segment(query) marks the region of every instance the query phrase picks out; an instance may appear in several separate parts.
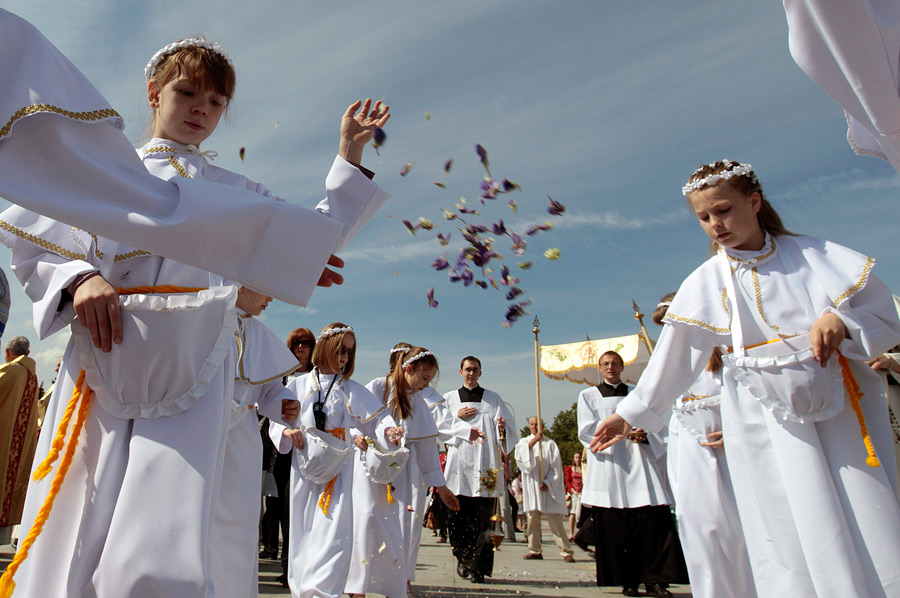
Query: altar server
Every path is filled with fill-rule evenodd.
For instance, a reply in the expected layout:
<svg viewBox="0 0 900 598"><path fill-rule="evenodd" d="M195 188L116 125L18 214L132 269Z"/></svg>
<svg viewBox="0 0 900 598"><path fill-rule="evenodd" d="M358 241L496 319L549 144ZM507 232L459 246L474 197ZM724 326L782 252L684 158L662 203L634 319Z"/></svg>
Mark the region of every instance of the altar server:
<svg viewBox="0 0 900 598"><path fill-rule="evenodd" d="M634 424L653 432L664 427L663 415L700 375L714 346L725 346L721 411L723 438L757 592L761 596L854 596L872 598L900 595L900 517L891 433L880 379L863 361L898 344L900 324L890 291L873 274L874 259L828 241L789 234L767 200L750 165L725 160L699 167L682 189L703 230L715 244L715 255L693 272L682 285L669 308L656 349L636 388L594 432L593 448L601 451L624 438Z"/></svg>
<svg viewBox="0 0 900 598"><path fill-rule="evenodd" d="M463 386L444 395L449 411L457 418L483 432L485 438L476 440L451 439L448 445L445 473L448 487L456 494L460 504L459 511L450 513L448 519L449 536L454 555L457 559L457 573L475 583L482 583L485 576L491 576L493 568L493 548L490 538L491 515L496 510L499 493L506 491L503 479L501 455L510 453L518 439L513 414L497 393L485 389L477 383L482 373L480 360L472 355L461 360L459 373L463 380Z"/></svg>

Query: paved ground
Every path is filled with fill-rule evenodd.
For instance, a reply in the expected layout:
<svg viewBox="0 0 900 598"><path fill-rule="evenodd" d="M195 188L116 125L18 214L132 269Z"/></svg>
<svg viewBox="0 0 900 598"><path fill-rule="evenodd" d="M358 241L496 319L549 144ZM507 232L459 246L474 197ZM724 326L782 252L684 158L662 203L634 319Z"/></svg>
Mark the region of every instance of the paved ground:
<svg viewBox="0 0 900 598"><path fill-rule="evenodd" d="M621 588L598 588L595 584L595 568L587 553L576 548L576 563L565 563L558 554L549 530L544 528L544 560L522 560L528 550L519 533L519 542L513 543L505 541L495 555L494 575L482 584L474 584L455 575L455 562L448 544L438 544L428 529L424 530L417 569L417 578L413 585L415 598L456 598L475 597L498 598L545 598L556 597L579 598L598 598L621 596ZM289 592L274 580L281 572L280 561L260 560L259 595L263 597L288 596ZM9 545L0 546L0 567L5 568L12 558L13 550ZM691 598L689 586L672 586L671 590L677 598Z"/></svg>

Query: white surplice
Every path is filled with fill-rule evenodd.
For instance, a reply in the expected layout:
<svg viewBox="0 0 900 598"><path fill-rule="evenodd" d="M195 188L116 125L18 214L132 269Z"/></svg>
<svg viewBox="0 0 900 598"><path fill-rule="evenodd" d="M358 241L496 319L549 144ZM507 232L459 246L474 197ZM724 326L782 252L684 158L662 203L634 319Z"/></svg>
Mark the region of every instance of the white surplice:
<svg viewBox="0 0 900 598"><path fill-rule="evenodd" d="M343 593L350 567L353 537L353 459L348 457L333 481L326 514L319 505L328 484L316 483L304 477L300 471L294 450L290 483L289 550L288 580L293 597L308 598L318 597L337 598ZM289 382L288 386L301 401L300 428L315 427L313 406L320 397L325 400L326 430L343 429L346 442L350 443L351 429L376 440L385 451L391 447L385 436L385 429L396 425L380 400L358 383L341 377L332 385L335 375L324 375L315 370ZM270 427L270 438L281 453L292 452L292 444L283 434L285 427L274 422Z"/></svg>
<svg viewBox="0 0 900 598"><path fill-rule="evenodd" d="M722 448L704 447L701 443L710 442L708 435L722 430L720 410L722 378L721 371L714 373L705 369L686 394L676 401L670 421L667 448L668 479L673 496L679 535L690 578L692 594L697 598L752 598L756 595L745 542L735 500L725 452Z"/></svg>
<svg viewBox="0 0 900 598"><path fill-rule="evenodd" d="M843 108L848 122L847 140L857 154L877 157L888 161L900 172L900 52L900 4L889 0L843 0L839 2L820 0L784 0L789 32L789 46L796 63Z"/></svg>
<svg viewBox="0 0 900 598"><path fill-rule="evenodd" d="M636 443L626 440L600 452L588 451L583 467L582 505L621 509L672 504L671 498L665 476L660 467L660 459L665 455L665 441L660 435L646 428L648 443ZM615 411L617 406L625 397L619 396L604 397L595 386L580 392L577 403L577 416L579 439L587 447L599 422Z"/></svg>
<svg viewBox="0 0 900 598"><path fill-rule="evenodd" d="M366 474L359 449L354 449L354 540L350 571L345 588L346 593L378 593L394 598L404 598L407 594L407 580L413 581L423 516L416 512L414 487L421 483L427 486L442 486L446 483L440 466L439 454L436 442L438 431L422 396L423 392L409 394L412 407L410 416L397 422L403 429L406 447L410 452L409 459L392 483L392 503L388 502L386 485L374 483ZM385 378L381 377L371 381L366 387L379 399L384 398Z"/></svg>
<svg viewBox="0 0 900 598"><path fill-rule="evenodd" d="M560 454L556 443L551 439L545 437L535 446L529 447L528 443L534 436L530 435L518 442L515 447L515 457L517 465L522 471L522 486L525 512L537 510L541 513L567 515L568 511L565 504L565 486ZM549 490L543 491L539 489L542 482L547 484ZM540 459L537 452L540 451ZM539 477L543 472L543 478Z"/></svg>
<svg viewBox="0 0 900 598"><path fill-rule="evenodd" d="M500 452L510 453L518 440L514 417L511 411L496 392L485 389L482 401L461 403L457 389L444 395L449 413L455 418L465 424L477 428L485 433L485 439L472 442L459 436L449 439L445 469L445 475L448 487L454 494L472 497L498 497L500 492L505 490ZM468 420L461 420L457 416L460 407L475 407L478 412ZM490 469L496 477L496 487L492 490L486 487L483 478ZM505 421L505 442L501 442L497 420L501 416Z"/></svg>
<svg viewBox="0 0 900 598"><path fill-rule="evenodd" d="M306 305L330 254L337 253L389 197L357 169L338 158L326 182L330 204L327 215L285 202L267 202L253 186L235 183L231 173L222 180L208 171L196 178L174 175L158 178L147 173L122 131L122 119L76 67L28 22L0 8L0 82L0 195L12 203L122 243L207 270L293 304ZM314 277L297 273L315 269ZM181 165L191 171L179 154Z"/></svg>
<svg viewBox="0 0 900 598"><path fill-rule="evenodd" d="M296 358L281 339L257 319L239 310L239 326L235 337L237 344L234 389L220 490L217 497L210 536L210 564L216 597L245 598L258 595L258 571L259 521L261 507L259 484L263 448L256 412L276 422L282 421L282 400L296 400L296 396L282 384L283 377L300 368Z"/></svg>
<svg viewBox="0 0 900 598"><path fill-rule="evenodd" d="M684 281L671 305L654 354L634 391L615 409L628 423L650 430L661 430L665 411L700 375L714 346L729 346L732 341L732 312L739 310L744 347L796 335L794 343L804 339L816 318L825 313L838 314L850 335L839 346L863 392L860 404L881 467L870 467L857 418L838 380L836 391L822 397L832 400L831 418L803 423L788 419L783 405L792 396L775 392L758 396L737 380L747 374L746 366L726 359L721 409L726 453L757 592L761 596L850 596L872 598L900 595L900 519L892 439L879 378L862 360L895 346L900 338L900 322L889 290L870 272L875 261L839 245L811 237L769 236L760 252L727 251L737 297L727 294L721 257L710 258ZM790 378L770 373L767 383L784 385ZM796 367L785 361L783 371L790 374Z"/></svg>

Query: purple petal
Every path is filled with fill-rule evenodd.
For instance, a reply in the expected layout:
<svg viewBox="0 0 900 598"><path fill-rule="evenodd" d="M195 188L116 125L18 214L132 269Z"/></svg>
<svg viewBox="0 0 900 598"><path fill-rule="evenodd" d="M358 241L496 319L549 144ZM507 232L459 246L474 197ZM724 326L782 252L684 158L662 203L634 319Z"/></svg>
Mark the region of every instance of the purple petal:
<svg viewBox="0 0 900 598"><path fill-rule="evenodd" d="M509 292L505 295L506 300L512 300L523 293L522 289L514 286L510 288Z"/></svg>
<svg viewBox="0 0 900 598"><path fill-rule="evenodd" d="M444 257L438 257L431 265L431 267L438 271L440 271L449 268L450 264Z"/></svg>
<svg viewBox="0 0 900 598"><path fill-rule="evenodd" d="M549 204L547 210L551 215L560 215L564 213L566 208L560 203L554 200L548 195Z"/></svg>
<svg viewBox="0 0 900 598"><path fill-rule="evenodd" d="M454 160L451 158L446 161L444 165L444 169L445 173L449 173L452 167Z"/></svg>
<svg viewBox="0 0 900 598"><path fill-rule="evenodd" d="M429 307L434 308L438 308L439 302L434 299L434 289L432 286L427 293L427 298Z"/></svg>
<svg viewBox="0 0 900 598"><path fill-rule="evenodd" d="M415 236L416 236L416 227L415 227L407 220L403 220L402 222L406 227L409 231L409 232Z"/></svg>

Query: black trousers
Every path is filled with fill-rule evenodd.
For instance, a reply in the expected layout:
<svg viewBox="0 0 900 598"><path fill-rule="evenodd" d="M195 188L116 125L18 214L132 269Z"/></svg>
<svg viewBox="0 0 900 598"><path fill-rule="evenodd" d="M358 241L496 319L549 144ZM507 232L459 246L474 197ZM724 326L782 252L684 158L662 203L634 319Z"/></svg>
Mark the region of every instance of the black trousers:
<svg viewBox="0 0 900 598"><path fill-rule="evenodd" d="M592 514L596 552L597 585L602 586L612 586L619 585L636 588L639 583L688 583L687 571L680 543L668 505L661 505L625 509L592 507Z"/></svg>
<svg viewBox="0 0 900 598"><path fill-rule="evenodd" d="M457 495L460 505L459 511L447 511L447 522L450 542L454 556L465 569L475 572L483 576L491 576L494 557L493 552L493 545L490 539L490 519L494 510L495 498L473 497Z"/></svg>

